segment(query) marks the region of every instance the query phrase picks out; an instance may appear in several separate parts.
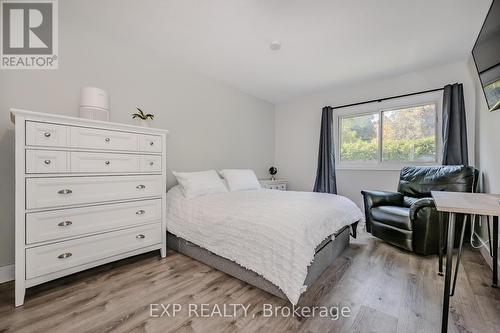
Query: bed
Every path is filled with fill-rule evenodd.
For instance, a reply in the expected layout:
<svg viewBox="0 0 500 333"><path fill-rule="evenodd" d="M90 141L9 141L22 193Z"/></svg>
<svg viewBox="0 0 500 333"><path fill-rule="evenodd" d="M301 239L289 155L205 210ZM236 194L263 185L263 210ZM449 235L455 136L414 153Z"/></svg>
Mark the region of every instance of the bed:
<svg viewBox="0 0 500 333"><path fill-rule="evenodd" d="M293 305L298 304L301 296L342 252L349 245L349 235L355 233L357 223L363 220L363 215L359 208L349 199L337 195L318 193L269 190L264 189L211 194L189 199L185 198L180 187L175 185L167 194L167 215L168 247L202 262L277 296L289 300Z"/></svg>

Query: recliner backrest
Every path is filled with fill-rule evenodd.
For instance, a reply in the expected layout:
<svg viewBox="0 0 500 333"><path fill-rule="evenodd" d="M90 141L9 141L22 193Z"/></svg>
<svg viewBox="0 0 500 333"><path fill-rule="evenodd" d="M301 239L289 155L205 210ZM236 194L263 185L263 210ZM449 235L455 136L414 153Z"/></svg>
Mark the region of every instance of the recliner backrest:
<svg viewBox="0 0 500 333"><path fill-rule="evenodd" d="M472 188L476 184L478 172L475 168L467 166L457 165L449 165L445 166L429 166L419 167L417 166L405 167L401 169L398 191L406 196L417 197L431 197L431 191L472 192Z"/></svg>

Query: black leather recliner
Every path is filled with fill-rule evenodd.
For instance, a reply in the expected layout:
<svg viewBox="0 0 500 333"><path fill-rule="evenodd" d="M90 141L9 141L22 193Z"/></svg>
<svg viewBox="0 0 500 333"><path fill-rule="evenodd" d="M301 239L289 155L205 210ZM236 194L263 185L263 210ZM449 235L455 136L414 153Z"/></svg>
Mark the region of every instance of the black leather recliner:
<svg viewBox="0 0 500 333"><path fill-rule="evenodd" d="M374 236L399 247L423 255L434 254L438 253L439 235L439 215L436 209L431 195L431 191L471 192L477 183L478 171L472 167L460 166L433 166L429 167L405 167L401 170L398 188L398 192L376 191L363 191L366 220L366 229ZM457 228L461 228L461 221L457 220Z"/></svg>

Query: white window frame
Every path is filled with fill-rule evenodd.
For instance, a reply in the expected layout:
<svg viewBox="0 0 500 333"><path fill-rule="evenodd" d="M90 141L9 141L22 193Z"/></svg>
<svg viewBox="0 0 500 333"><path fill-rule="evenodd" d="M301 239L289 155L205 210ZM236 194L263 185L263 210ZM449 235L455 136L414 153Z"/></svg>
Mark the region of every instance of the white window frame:
<svg viewBox="0 0 500 333"><path fill-rule="evenodd" d="M336 169L341 170L400 170L403 166L418 165L440 165L442 160L442 148L443 146L441 133L442 123L442 90L436 92L426 93L383 101L370 103L334 110L334 145L336 160ZM426 105L427 104L436 104L436 161L429 162L413 161L393 161L387 162L382 160L383 146L382 147L383 112L388 111L408 108L418 106ZM379 128L377 133L379 157L378 160L370 161L342 161L340 158L341 130L340 132L341 119L346 118L366 115L379 114Z"/></svg>

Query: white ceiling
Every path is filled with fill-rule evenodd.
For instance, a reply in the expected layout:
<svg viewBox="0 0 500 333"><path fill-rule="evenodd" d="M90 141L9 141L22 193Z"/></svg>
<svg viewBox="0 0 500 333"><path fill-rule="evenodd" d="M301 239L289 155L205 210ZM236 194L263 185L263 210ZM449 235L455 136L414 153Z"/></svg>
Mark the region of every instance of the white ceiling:
<svg viewBox="0 0 500 333"><path fill-rule="evenodd" d="M280 102L308 92L331 86L413 71L417 69L468 58L490 4L491 0L227 0L103 0L97 1L74 1L71 5L82 17L91 18L92 24L101 31L129 41L135 45L158 53L167 60L187 66L195 71L231 85L245 92L272 102ZM281 51L271 51L268 46L273 39L282 41ZM61 1L60 15L63 16L65 7L70 5L66 1Z"/></svg>

